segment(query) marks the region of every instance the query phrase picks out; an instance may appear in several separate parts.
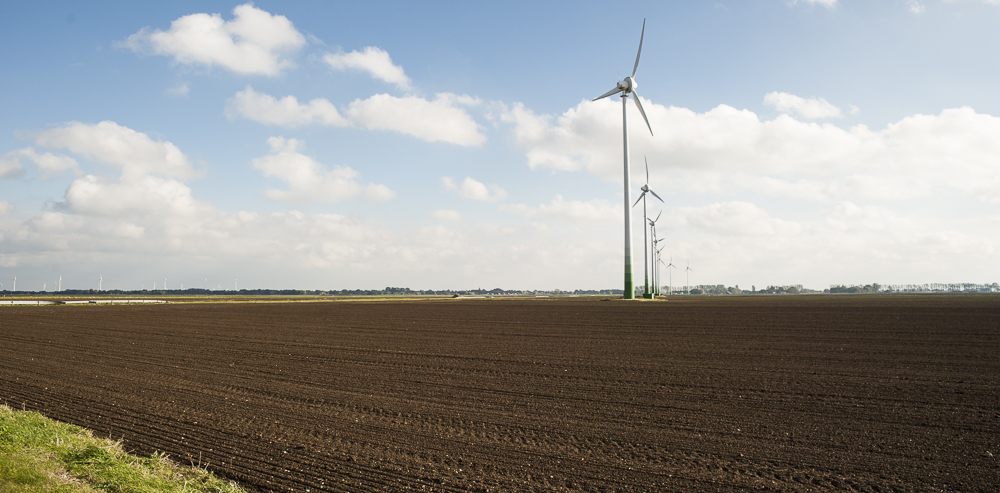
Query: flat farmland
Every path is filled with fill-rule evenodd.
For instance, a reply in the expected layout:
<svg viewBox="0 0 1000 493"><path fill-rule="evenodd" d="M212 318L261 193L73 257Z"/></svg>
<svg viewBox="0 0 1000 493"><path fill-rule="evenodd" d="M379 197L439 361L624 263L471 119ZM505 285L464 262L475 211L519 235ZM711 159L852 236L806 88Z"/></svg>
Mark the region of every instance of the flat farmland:
<svg viewBox="0 0 1000 493"><path fill-rule="evenodd" d="M998 491L1000 484L1000 295L929 296L810 296L678 297L652 302L587 299L491 299L25 307L0 307L0 398L14 408L24 407L123 441L125 447L144 454L161 449L182 462L199 463L253 491L656 491L707 492L755 489L778 491Z"/></svg>

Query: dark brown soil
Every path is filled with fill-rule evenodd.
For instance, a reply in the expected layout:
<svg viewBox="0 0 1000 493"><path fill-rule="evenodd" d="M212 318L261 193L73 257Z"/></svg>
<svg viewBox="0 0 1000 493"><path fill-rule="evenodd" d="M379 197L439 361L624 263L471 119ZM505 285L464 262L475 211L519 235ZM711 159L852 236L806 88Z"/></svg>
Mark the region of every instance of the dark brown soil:
<svg viewBox="0 0 1000 493"><path fill-rule="evenodd" d="M0 307L0 399L14 407L31 409L124 441L126 447L142 453L161 450L182 461L198 462L254 491L743 491L999 491L1000 480L1000 296L848 296L696 297L650 302L579 300L458 300L247 304L180 304L149 306Z"/></svg>

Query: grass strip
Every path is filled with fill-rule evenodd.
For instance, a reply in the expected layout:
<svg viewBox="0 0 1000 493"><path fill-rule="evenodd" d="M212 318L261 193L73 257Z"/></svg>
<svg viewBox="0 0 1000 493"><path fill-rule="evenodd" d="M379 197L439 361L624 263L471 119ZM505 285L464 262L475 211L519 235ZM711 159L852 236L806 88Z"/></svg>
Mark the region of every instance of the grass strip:
<svg viewBox="0 0 1000 493"><path fill-rule="evenodd" d="M53 421L36 412L17 411L5 405L0 405L0 493L97 493L153 493L166 492L189 493L244 493L236 484L219 479L206 470L174 463L164 453L155 453L150 457L138 457L123 451L120 442L94 437L91 431L74 425Z"/></svg>

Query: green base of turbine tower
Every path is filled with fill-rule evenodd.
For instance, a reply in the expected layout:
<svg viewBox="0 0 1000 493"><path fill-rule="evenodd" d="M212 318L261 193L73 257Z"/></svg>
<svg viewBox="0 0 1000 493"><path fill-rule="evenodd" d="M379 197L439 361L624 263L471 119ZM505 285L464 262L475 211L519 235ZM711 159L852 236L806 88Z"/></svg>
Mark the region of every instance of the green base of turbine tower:
<svg viewBox="0 0 1000 493"><path fill-rule="evenodd" d="M633 281L629 277L631 276L626 276L625 283L624 295L624 299L630 300L635 299L635 287Z"/></svg>
<svg viewBox="0 0 1000 493"><path fill-rule="evenodd" d="M654 299L654 294L652 293L644 293L643 296L644 299Z"/></svg>

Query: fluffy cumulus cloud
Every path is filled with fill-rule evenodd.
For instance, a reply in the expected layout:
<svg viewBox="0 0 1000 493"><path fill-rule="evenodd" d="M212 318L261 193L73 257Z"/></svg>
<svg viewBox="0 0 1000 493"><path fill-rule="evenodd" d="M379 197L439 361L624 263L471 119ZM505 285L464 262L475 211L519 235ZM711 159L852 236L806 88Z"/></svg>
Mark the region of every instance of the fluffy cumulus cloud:
<svg viewBox="0 0 1000 493"><path fill-rule="evenodd" d="M336 70L344 70L348 69L359 70L367 73L372 77L397 86L400 90L409 90L411 81L405 74L403 69L393 63L388 53L380 48L369 46L360 51L329 53L323 56L323 60L327 65Z"/></svg>
<svg viewBox="0 0 1000 493"><path fill-rule="evenodd" d="M822 98L806 99L792 94L781 92L772 92L765 95L764 104L771 106L781 112L792 114L807 120L811 120L842 117L843 115L840 109Z"/></svg>
<svg viewBox="0 0 1000 493"><path fill-rule="evenodd" d="M248 87L228 100L225 114L231 119L241 118L266 124L292 128L305 125L357 126L373 130L384 130L397 132L429 142L444 142L464 146L477 146L485 142L486 137L464 107L480 104L478 100L469 96L440 93L432 100L414 96L397 97L386 94L377 94L365 99L354 100L341 114L334 105L324 98L313 99L307 103L301 103L293 95L278 99Z"/></svg>
<svg viewBox="0 0 1000 493"><path fill-rule="evenodd" d="M32 163L44 178L48 178L54 175L69 171L79 173L79 166L76 160L71 157L63 155L56 155L49 152L40 153L35 149L30 147L13 151L0 158L0 178L18 176L23 173L23 166L20 159L24 159Z"/></svg>
<svg viewBox="0 0 1000 493"><path fill-rule="evenodd" d="M248 3L233 8L233 19L226 21L218 14L197 13L184 16L174 20L168 30L152 30L145 28L130 36L119 45L138 53L149 53L172 57L176 63L210 67L219 66L238 73L275 76L294 64L289 57L307 44L305 38L286 17L269 13Z"/></svg>
<svg viewBox="0 0 1000 493"><path fill-rule="evenodd" d="M913 115L877 131L861 125L846 129L830 124L806 123L786 114L764 121L752 112L721 105L702 114L683 108L661 106L650 101L645 107L653 128L659 132L655 139L639 131L630 135L633 150L648 155L654 187L658 176L684 180L688 189L703 191L745 190L822 201L840 200L922 198L948 189L992 203L1000 197L996 176L1000 153L1000 118L963 108L947 109L936 115ZM506 108L500 118L512 124L516 144L524 150L529 167L573 171L588 171L609 180L621 180L621 113L617 103L585 101L557 117L537 115L519 104ZM636 128L641 117L632 112L630 127Z"/></svg>
<svg viewBox="0 0 1000 493"><path fill-rule="evenodd" d="M395 197L396 193L384 185L370 183L364 186L358 182L359 173L348 166L335 166L330 169L310 157L299 152L303 147L303 143L296 139L286 139L282 137L272 137L267 140L271 150L268 155L253 160L252 165L266 176L277 178L287 183L288 190L268 189L264 193L268 199L285 202L336 202L351 199L361 195L373 200L387 200Z"/></svg>
<svg viewBox="0 0 1000 493"><path fill-rule="evenodd" d="M154 140L146 134L117 124L111 121L105 121L95 124L72 122L59 127L32 134L36 146L66 150L92 160L121 169L124 177L129 178L152 173L175 177L186 178L195 174L192 163L173 143ZM51 158L52 166L64 168L72 168L72 164L65 159Z"/></svg>
<svg viewBox="0 0 1000 493"><path fill-rule="evenodd" d="M334 105L324 98L317 98L305 103L300 103L295 97L291 95L278 99L270 95L257 92L248 86L244 90L237 93L227 101L226 110L226 116L230 119L243 118L261 123L291 128L306 125L346 126L351 123L339 113Z"/></svg>
<svg viewBox="0 0 1000 493"><path fill-rule="evenodd" d="M507 197L507 191L496 185L487 185L470 177L466 177L463 181L461 185L456 184L451 177L442 177L442 183L447 189L457 193L464 198L483 201L494 202L502 200Z"/></svg>
<svg viewBox="0 0 1000 493"><path fill-rule="evenodd" d="M17 151L13 151L2 156L0 156L0 179L7 179L19 177L23 175L26 170L20 160L20 156Z"/></svg>
<svg viewBox="0 0 1000 493"><path fill-rule="evenodd" d="M386 94L377 94L363 100L356 100L349 105L346 113L354 122L369 129L393 131L412 136L428 142L440 141L465 146L478 146L486 141L485 135L480 132L478 123L461 107L479 102L473 98L446 93L439 93L432 101L416 96L397 97Z"/></svg>

